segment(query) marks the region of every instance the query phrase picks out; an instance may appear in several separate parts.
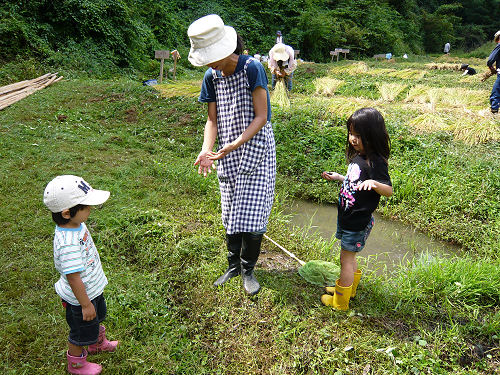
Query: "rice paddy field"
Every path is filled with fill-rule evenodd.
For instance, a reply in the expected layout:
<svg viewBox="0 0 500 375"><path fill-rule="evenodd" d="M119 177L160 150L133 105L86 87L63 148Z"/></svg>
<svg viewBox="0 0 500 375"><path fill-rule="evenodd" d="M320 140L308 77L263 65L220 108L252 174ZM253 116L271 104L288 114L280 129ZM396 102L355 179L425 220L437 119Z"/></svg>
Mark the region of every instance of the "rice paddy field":
<svg viewBox="0 0 500 375"><path fill-rule="evenodd" d="M395 195L380 202L379 213L460 248L456 256L441 258L427 254L400 264L393 270L370 268L372 263L360 256L364 276L348 312L336 312L320 303L322 288L306 282L297 272L297 265L267 240L255 272L263 288L256 298L245 297L239 277L216 290L211 283L226 269L224 230L221 223L218 183L214 173L204 180L193 165L202 143L207 108L197 101L203 70L182 71L177 80L153 87L143 87L138 79L124 77L99 80L71 72L60 72L66 79L0 111L0 250L0 373L5 374L65 374L67 329L64 312L52 286L58 279L52 260L53 223L41 200L44 187L56 174L80 174L96 188L110 190L112 196L102 209L95 209L87 222L100 254L109 283L105 292L108 307L107 334L121 343L116 353L95 355L92 359L104 366L103 374L308 374L363 375L420 374L492 375L500 373L500 193L499 119L489 114L488 99L493 79L481 82L478 75L464 77L452 67L464 62L484 72L484 60L424 57L397 61L344 61L326 64L302 63L294 74L294 90L288 95L289 105L272 104L278 168L276 197L268 228L269 236L305 261L317 259L339 264L336 239L325 240L304 229L293 227L285 211L292 199L336 203L338 188L319 177L324 170L345 171L346 118L358 108L372 106L383 112L393 147L389 167Z"/></svg>

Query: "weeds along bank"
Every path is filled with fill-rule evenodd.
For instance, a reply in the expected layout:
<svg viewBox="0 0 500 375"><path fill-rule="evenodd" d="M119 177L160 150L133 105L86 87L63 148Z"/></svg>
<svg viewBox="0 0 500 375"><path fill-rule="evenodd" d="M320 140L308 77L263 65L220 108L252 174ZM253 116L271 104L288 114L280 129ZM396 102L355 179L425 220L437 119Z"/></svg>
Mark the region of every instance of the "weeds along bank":
<svg viewBox="0 0 500 375"><path fill-rule="evenodd" d="M432 373L437 374L492 374L498 369L499 285L498 263L487 253L458 260L424 259L390 277L368 272L350 314L336 314L319 303L320 290L306 283L293 270L260 266L256 270L264 288L256 301L247 299L236 281L214 294L212 287L215 275L225 268L223 230L220 220L218 187L215 176L202 180L192 165L202 140L206 109L193 98L176 92L168 99L129 80L101 81L78 79L59 83L0 112L0 179L1 201L0 222L4 230L0 231L0 341L4 343L0 358L3 373L58 374L63 372L64 344L67 339L66 323L52 285L58 279L53 269L52 248L53 223L41 200L44 185L57 174L79 172L97 185L111 191L111 196L102 210L95 210L89 223L110 282L106 291L109 311L106 324L123 346L112 356L98 358L106 363L106 370L115 374L299 374L362 373L369 363L371 373L382 374ZM281 182L269 229L274 238L304 259L332 259L331 243L291 232L280 212L286 194L294 193L314 197L324 193L333 200L337 193L313 180L325 165L343 165L344 132L321 107L311 102L304 111L282 112L275 108L275 127L282 146L292 134L295 138L294 148L279 151ZM394 123L391 127L392 138L402 136L406 148L420 155L422 147L431 141L446 146L445 140L425 135L416 137L402 125L396 136ZM465 165L486 157L483 151L471 156L464 152L462 157ZM478 161L478 172L485 173Z"/></svg>

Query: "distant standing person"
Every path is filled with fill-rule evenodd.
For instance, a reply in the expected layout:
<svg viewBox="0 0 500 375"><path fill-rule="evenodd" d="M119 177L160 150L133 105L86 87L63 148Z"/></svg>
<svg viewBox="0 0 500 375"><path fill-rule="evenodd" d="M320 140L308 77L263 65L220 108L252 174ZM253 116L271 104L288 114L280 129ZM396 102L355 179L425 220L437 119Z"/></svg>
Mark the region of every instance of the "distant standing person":
<svg viewBox="0 0 500 375"><path fill-rule="evenodd" d="M276 166L275 143L271 121L271 110L267 76L262 64L250 56L241 54L243 48L241 39L232 27L224 25L223 20L217 15L212 14L201 18L193 22L188 29L191 47L188 59L195 66L204 66L208 67L203 80L199 101L208 104L208 117L205 125L202 149L194 164L199 166L198 173L207 176L215 166L214 161L219 160L217 174L219 182L222 212L222 223L226 231L228 268L213 284L219 286L241 273L246 294L253 295L259 292L260 286L253 272L260 253L262 239L266 229L274 198ZM217 151L212 151L217 137L218 142Z"/></svg>
<svg viewBox="0 0 500 375"><path fill-rule="evenodd" d="M326 293L321 298L322 303L338 310L348 310L350 298L354 297L362 274L361 270L357 267L356 254L362 250L374 224L374 219L372 214L378 206L381 195L388 197L393 193L392 185L388 171L388 160L390 152L390 141L382 115L375 108L363 108L353 113L347 121L347 136L346 155L349 165L345 176L335 172L323 172L322 177L330 181L337 181L342 183L339 193L338 215L336 237L340 240L341 250L340 257L341 269L339 278L334 286L326 288Z"/></svg>
<svg viewBox="0 0 500 375"><path fill-rule="evenodd" d="M492 74L497 74L497 78L493 86L490 98L491 113L497 114L500 106L500 30L495 33L494 38L494 42L497 44L488 58L487 65L490 70Z"/></svg>
<svg viewBox="0 0 500 375"><path fill-rule="evenodd" d="M282 33L279 29L276 34L276 44L281 43L283 43L283 40Z"/></svg>
<svg viewBox="0 0 500 375"><path fill-rule="evenodd" d="M444 53L448 55L450 51L450 44L451 43L447 42L444 47Z"/></svg>
<svg viewBox="0 0 500 375"><path fill-rule="evenodd" d="M292 83L293 73L297 66L297 63L294 56L294 51L292 47L284 44L280 43L274 46L269 52L268 68L269 68L272 75L272 89L274 89L276 82L277 78L281 78L285 79L288 91L292 91Z"/></svg>

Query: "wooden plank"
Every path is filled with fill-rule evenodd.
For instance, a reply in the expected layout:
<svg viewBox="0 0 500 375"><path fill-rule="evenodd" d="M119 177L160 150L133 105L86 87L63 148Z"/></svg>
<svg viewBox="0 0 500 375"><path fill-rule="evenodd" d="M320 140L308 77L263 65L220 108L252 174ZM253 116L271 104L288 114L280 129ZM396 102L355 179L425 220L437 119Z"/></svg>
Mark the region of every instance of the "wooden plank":
<svg viewBox="0 0 500 375"><path fill-rule="evenodd" d="M48 73L46 74L41 76L34 79L21 81L19 82L0 87L0 95L1 95L8 92L18 90L24 87L26 87L34 83L44 79L51 75L53 73Z"/></svg>

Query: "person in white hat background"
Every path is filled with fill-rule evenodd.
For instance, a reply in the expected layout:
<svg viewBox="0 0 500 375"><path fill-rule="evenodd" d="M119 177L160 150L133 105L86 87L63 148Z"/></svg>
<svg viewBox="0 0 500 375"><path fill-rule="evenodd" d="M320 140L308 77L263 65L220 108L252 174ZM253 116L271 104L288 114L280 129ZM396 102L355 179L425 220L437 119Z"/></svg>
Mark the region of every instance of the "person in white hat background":
<svg viewBox="0 0 500 375"><path fill-rule="evenodd" d="M496 74L497 78L493 86L492 91L490 97L490 105L492 114L497 114L500 106L500 30L495 33L494 38L494 42L498 44L496 46L493 50L487 60L487 65L493 75Z"/></svg>
<svg viewBox="0 0 500 375"><path fill-rule="evenodd" d="M101 365L87 361L87 355L102 352L114 352L119 341L110 341L106 338L105 327L100 323L105 319L107 311L103 291L108 282L103 271L99 255L85 222L90 215L92 206L103 204L110 196L110 191L95 190L83 178L72 175L58 176L48 183L44 191L43 198L44 203L51 212L53 220L56 224L53 244L54 248L54 261L56 270L61 274L55 285L56 292L61 299L66 311L66 320L70 328L68 339L67 362L68 373L77 374L86 374L91 375L101 373L102 369Z"/></svg>
<svg viewBox="0 0 500 375"><path fill-rule="evenodd" d="M288 91L292 91L292 83L293 73L297 66L297 63L294 56L294 51L292 47L288 45L281 43L277 43L269 52L268 67L272 75L272 89L274 89L277 79L284 79L287 87Z"/></svg>
<svg viewBox="0 0 500 375"><path fill-rule="evenodd" d="M195 66L204 66L208 67L203 80L199 101L208 104L208 116L205 126L202 149L194 164L198 166L198 172L206 177L215 167L214 162L218 161L217 172L221 194L222 222L226 232L228 268L215 282L215 286L222 285L232 278L241 274L244 289L248 295L259 293L260 285L254 275L254 268L259 256L263 234L265 233L274 198L274 192L276 168L275 144L271 121L271 111L267 77L262 64L249 55L242 55L243 45L234 28L225 25L220 16L212 14L201 18L193 22L188 29L191 47L188 59ZM217 151L212 150L217 139Z"/></svg>

